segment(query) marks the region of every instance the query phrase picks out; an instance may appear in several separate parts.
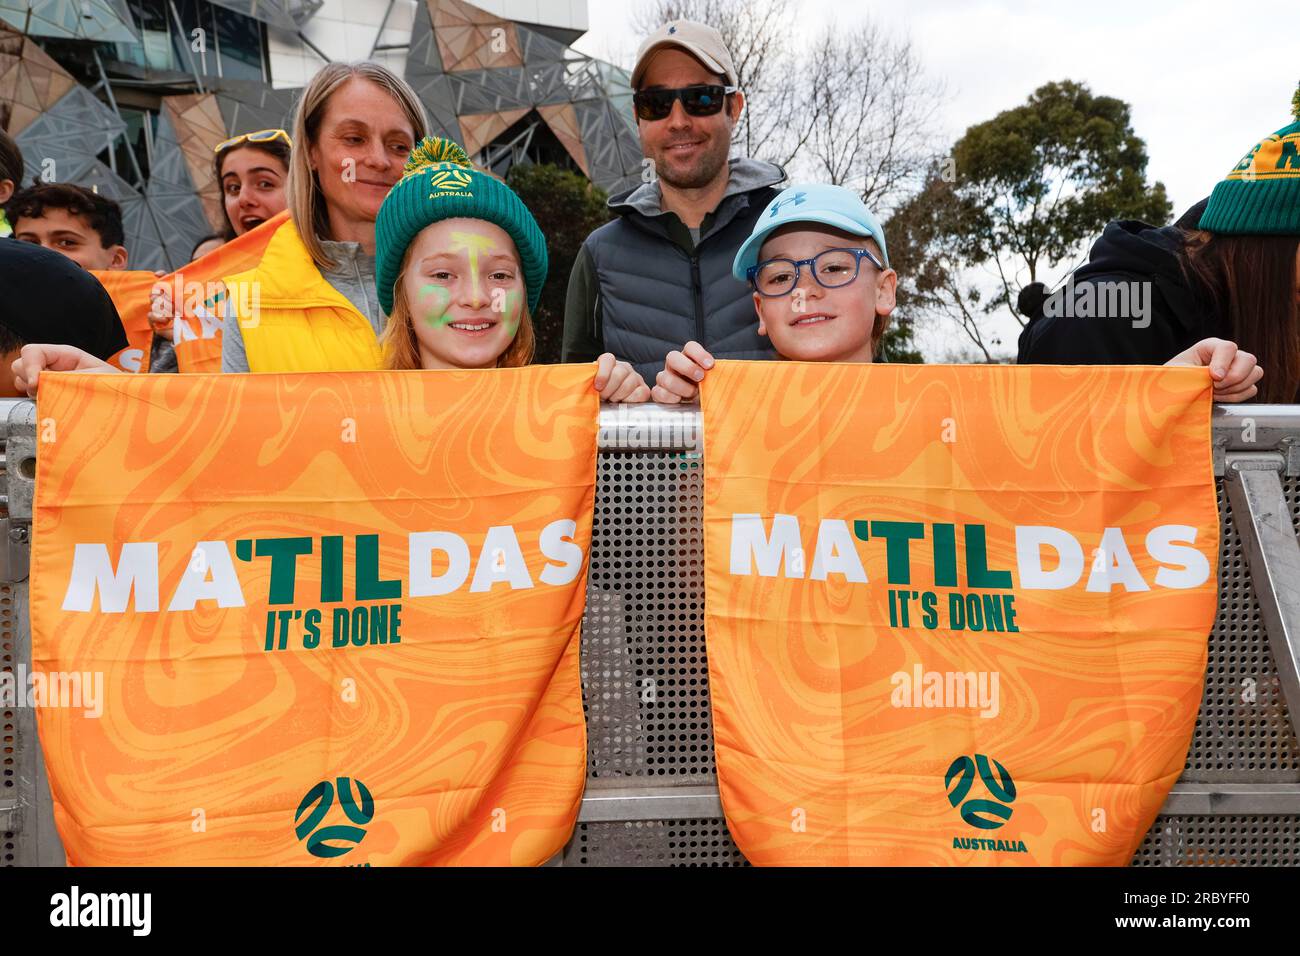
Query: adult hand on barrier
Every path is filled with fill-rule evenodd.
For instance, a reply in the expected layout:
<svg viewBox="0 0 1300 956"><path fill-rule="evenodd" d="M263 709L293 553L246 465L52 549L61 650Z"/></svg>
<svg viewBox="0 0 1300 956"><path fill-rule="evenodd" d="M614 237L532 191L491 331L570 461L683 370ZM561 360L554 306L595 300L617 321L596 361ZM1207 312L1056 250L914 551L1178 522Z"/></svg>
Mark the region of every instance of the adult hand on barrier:
<svg viewBox="0 0 1300 956"><path fill-rule="evenodd" d="M652 401L669 404L692 401L698 396L698 385L703 379L708 369L713 368L714 360L710 353L699 343L692 341L686 344L681 351L674 350L668 354L664 370L658 374L655 387L651 391Z"/></svg>
<svg viewBox="0 0 1300 956"><path fill-rule="evenodd" d="M19 356L12 364L15 386L31 397L36 397L40 374L45 371L99 371L118 372L111 365L74 346L57 344L26 344L22 348Z"/></svg>
<svg viewBox="0 0 1300 956"><path fill-rule="evenodd" d="M1221 403L1239 403L1254 397L1258 393L1257 383L1265 374L1253 354L1239 349L1236 343L1218 338L1206 338L1164 363L1169 366L1180 366L1209 367L1214 382L1213 393L1214 401Z"/></svg>
<svg viewBox="0 0 1300 956"><path fill-rule="evenodd" d="M612 402L638 403L648 401L651 391L642 378L629 363L617 360L613 354L606 352L598 358L594 386L603 401Z"/></svg>

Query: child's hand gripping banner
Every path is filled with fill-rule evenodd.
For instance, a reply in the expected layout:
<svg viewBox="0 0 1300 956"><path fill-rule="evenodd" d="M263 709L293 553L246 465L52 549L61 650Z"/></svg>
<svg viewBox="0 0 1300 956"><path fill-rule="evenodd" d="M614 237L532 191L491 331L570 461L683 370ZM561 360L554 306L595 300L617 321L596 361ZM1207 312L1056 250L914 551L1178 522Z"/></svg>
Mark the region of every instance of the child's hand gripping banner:
<svg viewBox="0 0 1300 956"><path fill-rule="evenodd" d="M330 373L274 376L138 376L67 374L42 375L38 412L41 425L30 594L35 678L80 692L80 700L50 698L37 714L59 828L70 863L81 865L317 865L539 864L564 847L576 818L585 776L585 740L578 658L594 495L597 403L592 368L566 366L480 372Z"/></svg>
<svg viewBox="0 0 1300 956"><path fill-rule="evenodd" d="M863 366L721 362L704 383L706 628L719 784L728 825L740 849L755 864L910 865L1127 865L1183 767L1202 693L1207 644L1215 613L1219 529L1210 445L1211 383L1206 369Z"/></svg>

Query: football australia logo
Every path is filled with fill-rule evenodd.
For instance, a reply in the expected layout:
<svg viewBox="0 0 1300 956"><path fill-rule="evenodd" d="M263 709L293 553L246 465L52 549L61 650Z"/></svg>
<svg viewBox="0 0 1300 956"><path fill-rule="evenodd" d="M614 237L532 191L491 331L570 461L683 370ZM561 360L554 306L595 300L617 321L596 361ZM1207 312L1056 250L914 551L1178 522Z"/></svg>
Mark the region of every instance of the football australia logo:
<svg viewBox="0 0 1300 956"><path fill-rule="evenodd" d="M326 779L312 787L302 799L295 813L295 834L299 841L306 840L306 849L311 855L322 858L331 858L345 855L363 840L367 832L364 828L374 817L374 804L372 795L362 782L348 777L339 777L333 783ZM342 814L351 824L333 823L321 827L335 802L336 795Z"/></svg>
<svg viewBox="0 0 1300 956"><path fill-rule="evenodd" d="M973 756L963 755L953 760L946 773L944 781L950 805L959 810L962 820L970 826L982 830L994 830L1000 828L1011 818L1017 793L1014 781L1007 769L996 760L984 754L977 754ZM988 850L1003 852L1027 852L1023 841L1011 840L996 840L968 837L953 837L953 849ZM986 796L970 797L977 773Z"/></svg>
<svg viewBox="0 0 1300 956"><path fill-rule="evenodd" d="M430 183L432 190L429 199L448 196L473 196L469 189L472 182L472 177L470 173L458 168L444 168L433 171L430 178Z"/></svg>

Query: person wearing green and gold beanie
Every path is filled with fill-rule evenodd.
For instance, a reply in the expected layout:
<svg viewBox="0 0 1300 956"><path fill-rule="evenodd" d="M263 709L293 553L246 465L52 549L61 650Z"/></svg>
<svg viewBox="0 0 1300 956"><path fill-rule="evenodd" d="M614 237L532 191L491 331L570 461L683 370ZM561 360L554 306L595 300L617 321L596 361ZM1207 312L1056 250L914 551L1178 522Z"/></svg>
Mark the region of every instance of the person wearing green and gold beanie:
<svg viewBox="0 0 1300 956"><path fill-rule="evenodd" d="M1198 225L1199 229L1221 235L1300 235L1300 120L1277 131L1255 145L1214 189Z"/></svg>
<svg viewBox="0 0 1300 956"><path fill-rule="evenodd" d="M1058 291L1047 297L1020 336L1020 364L1160 364L1204 337L1228 338L1255 355L1264 371L1257 401L1288 403L1300 401L1300 122L1294 122L1261 139L1236 163L1209 196L1172 225L1159 228L1135 221L1111 222L1091 250L1089 263L1077 270ZM1125 289L1127 302L1117 315L1080 315L1064 299L1086 295L1097 303L1105 290Z"/></svg>
<svg viewBox="0 0 1300 956"><path fill-rule="evenodd" d="M531 314L536 309L548 267L546 242L537 223L521 199L504 182L473 166L463 148L448 139L428 137L417 145L406 162L401 179L391 188L376 218L376 282L379 302L390 318L381 339L384 367L391 369L514 368L530 363L534 344ZM594 387L606 401L647 401L650 390L630 365L607 352L599 357Z"/></svg>
<svg viewBox="0 0 1300 956"><path fill-rule="evenodd" d="M420 142L409 156L400 179L382 204L376 222L376 283L380 304L391 319L381 340L385 367L401 369L428 367L519 367L530 363L534 348L531 312L535 309L548 268L547 246L536 221L518 196L506 184L473 166L462 147L448 139L429 137Z"/></svg>

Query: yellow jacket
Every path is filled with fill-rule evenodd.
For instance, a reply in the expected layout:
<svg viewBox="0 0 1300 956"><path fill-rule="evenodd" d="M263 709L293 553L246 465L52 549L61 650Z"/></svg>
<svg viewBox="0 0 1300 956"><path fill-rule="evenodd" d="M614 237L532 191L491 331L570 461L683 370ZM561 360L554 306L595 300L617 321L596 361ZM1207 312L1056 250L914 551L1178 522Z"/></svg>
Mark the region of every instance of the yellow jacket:
<svg viewBox="0 0 1300 956"><path fill-rule="evenodd" d="M322 276L311 258L292 220L285 220L269 241L257 267L224 278L240 327L250 372L285 372L369 370L382 369L382 355L376 335L368 319Z"/></svg>

